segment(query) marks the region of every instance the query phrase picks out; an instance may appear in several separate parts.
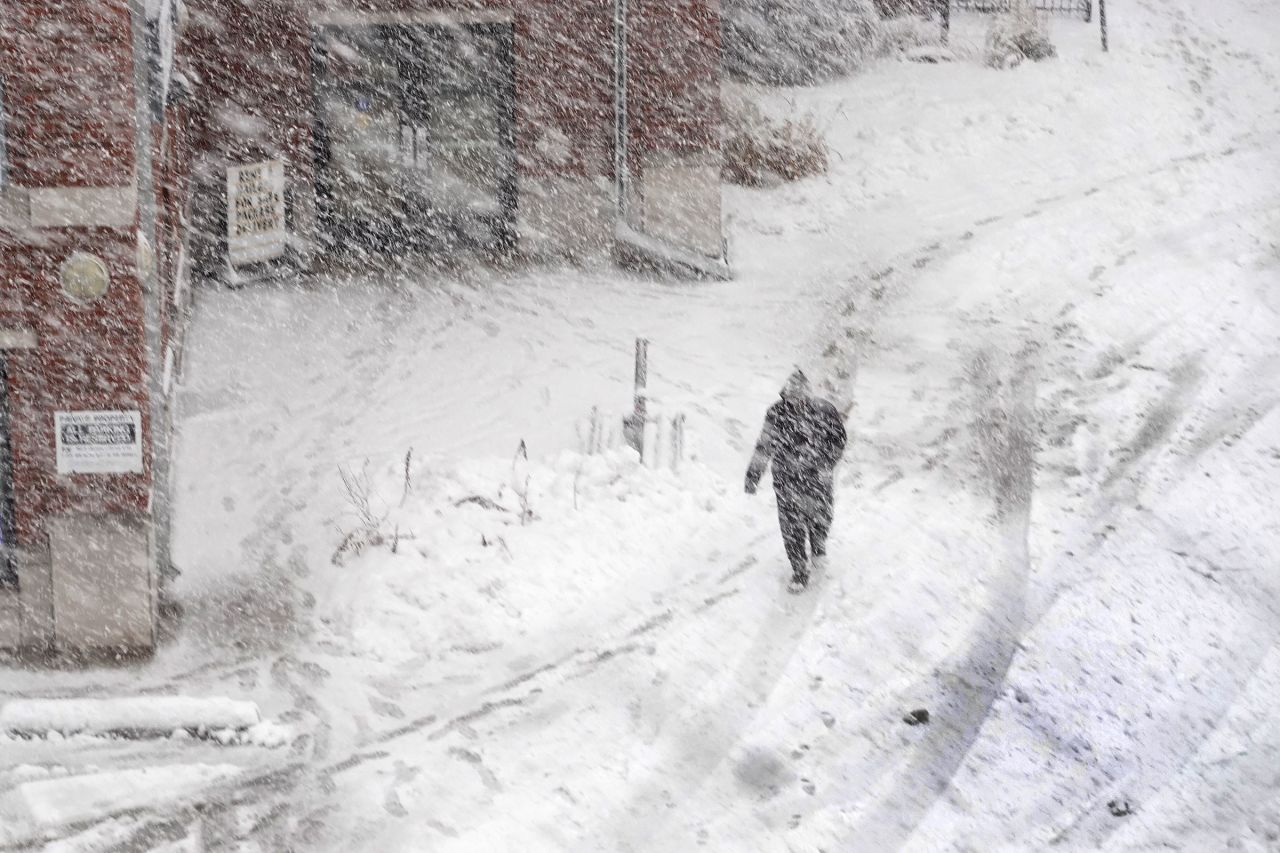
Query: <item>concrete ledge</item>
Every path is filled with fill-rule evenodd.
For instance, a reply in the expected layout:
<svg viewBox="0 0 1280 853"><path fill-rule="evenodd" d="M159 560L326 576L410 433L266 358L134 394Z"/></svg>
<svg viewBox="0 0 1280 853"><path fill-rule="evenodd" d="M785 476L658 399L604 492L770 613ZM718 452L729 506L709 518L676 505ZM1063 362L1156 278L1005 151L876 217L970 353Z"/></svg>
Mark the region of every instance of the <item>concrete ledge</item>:
<svg viewBox="0 0 1280 853"><path fill-rule="evenodd" d="M518 244L521 252L532 258L567 256L580 259L595 257L606 260L612 238L611 230L614 213L614 204L607 184L600 179L581 177L562 177L544 178L524 177L520 180L517 225Z"/></svg>
<svg viewBox="0 0 1280 853"><path fill-rule="evenodd" d="M0 328L0 350L33 349L37 347L38 341L36 334L33 330L24 328Z"/></svg>
<svg viewBox="0 0 1280 853"><path fill-rule="evenodd" d="M138 192L131 186L113 186L109 187L74 187L28 188L29 210L29 225L33 228L78 227L129 227L133 225Z"/></svg>
<svg viewBox="0 0 1280 853"><path fill-rule="evenodd" d="M470 9L411 12L364 12L330 9L311 12L310 19L311 25L346 26L394 25L433 25L503 23L515 23L515 14L512 10L496 9Z"/></svg>
<svg viewBox="0 0 1280 853"><path fill-rule="evenodd" d="M697 255L715 257L723 254L722 208L720 162L718 154L707 153L684 155L657 153L646 155L640 172L631 189L636 197L631 208L639 218L631 223L663 242L679 246Z"/></svg>
<svg viewBox="0 0 1280 853"><path fill-rule="evenodd" d="M18 547L15 554L15 567L19 582L18 591L19 613L19 635L14 648L30 652L46 652L52 647L54 639L52 583L51 579L50 556L48 550L28 547Z"/></svg>
<svg viewBox="0 0 1280 853"><path fill-rule="evenodd" d="M58 652L87 652L112 649L128 653L145 653L155 648L157 620L157 588L152 559L152 527L144 515L67 515L48 519L51 560L52 611L54 626L54 646Z"/></svg>
<svg viewBox="0 0 1280 853"><path fill-rule="evenodd" d="M616 253L619 264L624 267L647 269L681 278L725 281L733 279L733 272L725 258L708 257L638 232L621 224L616 230Z"/></svg>
<svg viewBox="0 0 1280 853"><path fill-rule="evenodd" d="M40 734L52 731L66 735L78 733L102 734L155 735L167 736L178 729L196 732L246 729L262 721L256 703L219 697L152 696L133 698L94 699L22 699L9 701L0 707L0 730L21 734Z"/></svg>
<svg viewBox="0 0 1280 853"><path fill-rule="evenodd" d="M0 191L0 226L13 231L25 229L29 226L30 216L29 197L26 189L10 185Z"/></svg>
<svg viewBox="0 0 1280 853"><path fill-rule="evenodd" d="M0 823L17 836L17 842L41 839L53 831L87 826L100 820L124 815L139 809L176 812L183 803L208 802L213 796L212 788L242 775L242 768L231 764L179 764L127 769L24 782L0 794Z"/></svg>
<svg viewBox="0 0 1280 853"><path fill-rule="evenodd" d="M18 590L0 587L0 649L9 650L17 650L21 644L21 606Z"/></svg>

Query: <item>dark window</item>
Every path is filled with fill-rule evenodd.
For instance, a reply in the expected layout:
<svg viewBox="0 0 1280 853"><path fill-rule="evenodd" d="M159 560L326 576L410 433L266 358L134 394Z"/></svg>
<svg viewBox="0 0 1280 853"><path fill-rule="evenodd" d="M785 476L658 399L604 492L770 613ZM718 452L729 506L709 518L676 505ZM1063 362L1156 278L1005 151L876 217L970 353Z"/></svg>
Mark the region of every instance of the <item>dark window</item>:
<svg viewBox="0 0 1280 853"><path fill-rule="evenodd" d="M4 352L0 350L0 587L16 585L17 580L14 562L14 494L9 436L10 432L7 367Z"/></svg>
<svg viewBox="0 0 1280 853"><path fill-rule="evenodd" d="M510 24L323 27L314 32L317 185L321 221L334 248L354 242L390 251L409 246L447 250L456 246L501 252L513 242L516 207L515 94L514 33Z"/></svg>

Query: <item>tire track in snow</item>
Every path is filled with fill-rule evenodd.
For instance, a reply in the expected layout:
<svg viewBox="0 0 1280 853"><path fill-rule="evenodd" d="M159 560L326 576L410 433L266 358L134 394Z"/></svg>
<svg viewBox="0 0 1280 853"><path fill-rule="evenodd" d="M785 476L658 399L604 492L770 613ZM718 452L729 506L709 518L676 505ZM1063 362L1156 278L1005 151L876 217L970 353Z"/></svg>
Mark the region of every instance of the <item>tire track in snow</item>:
<svg viewBox="0 0 1280 853"><path fill-rule="evenodd" d="M727 761L765 705L804 638L821 603L824 577L817 572L813 579L812 594L773 603L766 618L714 696L685 706L684 712L664 727L660 735L667 748L650 770L648 783L631 792L626 803L613 812L605 827L597 828L597 837L612 839L606 848L623 850L664 849L662 831L672 825L673 809L672 791L677 791L682 799L701 788L716 770ZM775 585L771 580L756 578L757 583ZM762 565L756 574L765 574L769 567Z"/></svg>
<svg viewBox="0 0 1280 853"><path fill-rule="evenodd" d="M1263 632L1260 639L1222 649L1221 666L1213 670L1211 685L1200 693L1220 701L1202 709L1198 717L1201 724L1187 734L1180 757L1148 756L1092 798L1089 803L1056 828L1049 844L1085 844L1092 848L1100 848L1125 827L1100 806L1110 797L1121 797L1140 807L1174 784L1176 779L1196 761L1245 696L1268 656L1274 654L1280 639L1280 586L1258 585L1256 566L1251 573L1217 572L1203 576L1237 601L1240 607ZM1175 451L1160 458L1152 458L1141 473L1146 478L1162 466L1178 470L1174 482L1184 481L1192 472L1192 462L1226 434L1239 438L1267 417L1277 403L1267 392L1267 379L1260 379L1237 394L1225 406L1211 411L1217 416L1191 434L1171 434L1154 450ZM1201 543L1185 529L1172 527L1155 515L1150 520L1164 528L1154 533L1155 540L1171 543L1180 557L1213 565L1209 556L1201 554ZM1259 377L1273 377L1277 359L1269 359L1253 374ZM1177 416L1185 420L1191 408L1190 399ZM1130 504L1137 500L1138 491L1135 487L1127 498ZM1248 405L1250 400L1261 401L1261 405ZM1187 449L1187 454L1176 453L1179 448Z"/></svg>
<svg viewBox="0 0 1280 853"><path fill-rule="evenodd" d="M1004 549L999 560L999 571L992 577L989 605L972 634L974 641L954 664L939 674L938 694L932 704L931 722L913 748L911 757L898 769L897 780L875 799L875 805L856 821L836 850L897 850L910 839L935 802L946 793L1002 691L1022 633L1029 566L1030 511L1033 496L1036 447L1035 409L1038 344L1031 342L1015 356L1016 362L1002 368L996 364L1000 356L989 349L977 353L970 366L970 381L976 390L974 430L983 470L989 482Z"/></svg>
<svg viewBox="0 0 1280 853"><path fill-rule="evenodd" d="M300 820L322 826L333 794L337 791L337 778L362 765L391 759L398 754L394 744L416 736L430 743L438 742L460 729L504 711L519 711L546 696L553 697L555 686L586 676L601 666L650 647L635 641L640 637L658 637L678 622L677 616L700 614L731 597L720 589L758 563L752 551L768 537L762 533L748 540L748 553L733 560L728 568L719 573L702 573L682 583L678 599L663 603L661 608L592 643L576 645L571 651L556 655L492 686L479 690L466 698L452 703L449 712L440 709L393 728L366 736L361 742L337 755L314 755L280 798L307 804ZM323 758L325 764L317 766L318 758Z"/></svg>
<svg viewBox="0 0 1280 853"><path fill-rule="evenodd" d="M683 798L705 785L713 773L726 762L763 707L804 638L823 600L817 596L799 599L796 606L783 607L762 626L719 694L696 708L687 707L674 732L664 732L665 739L688 747L666 762L667 779L662 776L631 798L624 818L611 820L610 836L622 850L662 849L660 827L671 824L673 803L668 792L678 786ZM921 258L932 261L948 253L942 242L935 241L901 257L901 262L854 283L870 293L870 305L850 324L854 304L846 294L844 305L830 307L831 321L819 329L810 346L809 364L820 365L822 373L816 377L818 387L835 397L847 417L854 407L859 368L874 343L873 326L888 302L886 298L896 267L924 268ZM1011 500L1024 493L1029 497L1031 461L1021 469L1026 476L993 477L996 489ZM1020 538L1022 559L1016 562L1014 588L1020 591L1025 580L1025 534ZM1034 386L1028 386L1027 393L1034 399ZM952 242L958 245L966 240L963 236Z"/></svg>
<svg viewBox="0 0 1280 853"><path fill-rule="evenodd" d="M935 743L911 768L906 786L926 775L945 786L968 751L1002 686L1019 634L1027 572L1027 534L1034 463L1035 358L1038 347L1032 344L1019 353L1020 365L997 377L988 352L974 358L975 378L986 393L973 403L986 474L1006 542L1006 553L987 614L965 659L958 663L949 677L954 698L935 707L953 706L964 723L950 730L943 726L932 728ZM610 821L613 831L607 834L621 850L664 849L662 828L671 826L677 805L669 792L678 789L682 799L703 786L739 745L804 638L821 601L807 598L803 607L789 609L766 622L719 694L699 707L686 711L674 732L664 732L664 739L686 748L660 766L657 779L630 800L626 817ZM853 302L831 312L832 321L821 330L814 349L822 348L822 356L809 361L824 366L819 386L837 395L846 414L853 408L859 366L875 344L874 327L887 304L892 268L860 283L870 290L871 302L850 327ZM904 256L903 269L913 256L934 259L960 249L961 237L949 251L936 241ZM933 803L930 797L921 802L904 838ZM1007 401L998 389L1006 382L1016 397ZM874 845L836 849L893 849ZM887 818L892 810L886 808L877 816Z"/></svg>
<svg viewBox="0 0 1280 853"><path fill-rule="evenodd" d="M1014 623L1001 624L995 611L988 615L994 633L973 647L960 668L951 674L957 684L955 707L964 712L960 724L951 726L949 731L927 731L899 784L878 798L879 810L872 809L837 850L893 850L911 841L915 829L938 798L943 795L978 735L1012 661L1022 629ZM1155 463L1155 452L1171 444L1172 420L1181 417L1195 386L1195 370L1191 370L1189 382L1178 383L1154 418L1146 422L1133 441L1133 455L1108 479L1107 490L1114 499L1123 479L1144 478ZM1016 574L1007 567L1023 564L1022 581L1026 580L1026 535L1029 530L1029 515L1015 502L1005 504L1003 513L1008 549L1005 577L1012 579ZM1236 408L1213 422L1212 435L1194 436L1184 442L1194 453L1227 429L1246 430L1263 418L1274 403L1262 407ZM1086 810L1057 840L1070 836L1073 842L1093 847L1107 841L1120 825ZM1013 614L1023 610L1022 591L1002 583L997 595L1007 595L1007 612ZM1109 500L1100 518L1117 509L1117 499ZM1170 775L1159 773L1160 783L1146 786L1154 793ZM1251 656L1261 659L1269 647L1265 644ZM1250 660L1245 669L1252 672L1255 663ZM1219 156L1230 156L1234 150L1224 150ZM1193 759L1196 749L1178 767ZM966 672L981 678L963 678Z"/></svg>

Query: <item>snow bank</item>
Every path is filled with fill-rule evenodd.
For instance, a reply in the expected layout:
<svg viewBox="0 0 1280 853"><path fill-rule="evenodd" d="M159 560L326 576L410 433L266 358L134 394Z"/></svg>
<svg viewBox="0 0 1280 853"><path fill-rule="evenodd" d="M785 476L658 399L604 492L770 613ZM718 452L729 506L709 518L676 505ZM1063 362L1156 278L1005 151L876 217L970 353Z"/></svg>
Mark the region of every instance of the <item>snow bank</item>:
<svg viewBox="0 0 1280 853"><path fill-rule="evenodd" d="M233 765L182 764L96 773L23 783L0 795L0 817L29 831L50 830L109 815L117 815L134 808L170 806L196 797L202 790L240 774L240 768Z"/></svg>
<svg viewBox="0 0 1280 853"><path fill-rule="evenodd" d="M112 850L130 849L127 845L134 841L142 828L141 822L135 818L126 817L103 821L75 834L46 842L43 848L43 853L105 853Z"/></svg>
<svg viewBox="0 0 1280 853"><path fill-rule="evenodd" d="M412 470L407 493L403 463L357 477L367 485L377 524L374 534L357 537L368 545L339 554L328 588L320 591L320 622L329 639L352 652L389 662L407 660L433 650L502 644L516 634L547 628L571 636L582 619L592 623L599 618L591 604L617 585L656 589L679 568L687 543L718 522L725 491L704 469L689 463L679 474L644 467L635 452L625 450L591 457L565 451L555 461L514 465L510 460L428 461ZM359 527L363 523L355 512L335 524Z"/></svg>
<svg viewBox="0 0 1280 853"><path fill-rule="evenodd" d="M177 729L199 731L247 729L261 722L257 704L225 698L204 698L177 696L151 697L100 699L56 699L12 700L0 707L0 730L21 733L58 732L64 734L84 732L97 733L127 732L132 733L169 733Z"/></svg>

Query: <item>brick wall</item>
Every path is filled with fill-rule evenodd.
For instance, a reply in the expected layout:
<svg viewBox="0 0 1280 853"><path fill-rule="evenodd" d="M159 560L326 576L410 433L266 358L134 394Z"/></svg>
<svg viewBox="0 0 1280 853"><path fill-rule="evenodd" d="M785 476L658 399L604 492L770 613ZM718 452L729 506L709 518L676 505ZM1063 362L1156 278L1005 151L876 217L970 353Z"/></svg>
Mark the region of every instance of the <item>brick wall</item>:
<svg viewBox="0 0 1280 853"><path fill-rule="evenodd" d="M48 517L64 512L127 513L148 510L151 472L105 477L57 476L55 460L54 413L60 410L125 408L144 412L144 434L149 434L142 288L137 273L136 219L125 209L125 220L110 225L35 228L0 220L0 327L33 330L39 347L7 351L12 458L16 498L15 524L18 544L43 547ZM27 196L38 191L52 195L83 188L132 186L135 166L132 40L128 7L124 0L10 0L0 7L0 69L6 88L11 194L19 199L14 209L21 210ZM103 298L88 308L74 305L60 291L59 268L75 250L100 256L110 271L110 288Z"/></svg>
<svg viewBox="0 0 1280 853"><path fill-rule="evenodd" d="M0 73L4 73L10 117L11 181L21 186L112 186L129 182L133 166L133 71L129 15L126 0L8 0L0 6Z"/></svg>
<svg viewBox="0 0 1280 853"><path fill-rule="evenodd" d="M311 191L314 174L312 143L313 101L310 58L311 24L327 14L342 13L369 17L456 11L460 14L513 13L515 30L517 168L520 177L611 178L613 171L614 123L614 0L441 0L432 3L409 0L263 0L249 5L237 0L188 0L199 36L191 41L203 87L193 142L213 166L205 177L206 191L219 195L226 163L280 156L288 158L288 179L298 198ZM718 152L720 63L719 0L631 0L632 162L638 170L646 152ZM210 220L199 227L213 233L223 224Z"/></svg>
<svg viewBox="0 0 1280 853"><path fill-rule="evenodd" d="M50 235L45 245L23 247L6 253L4 286L19 289L26 309L21 325L36 332L38 349L10 351L7 356L10 387L11 445L16 493L15 529L19 544L39 544L45 533L46 518L69 510L98 513L141 512L148 508L151 472L106 477L60 476L55 472L54 413L60 410L138 410L144 413L144 434L149 432L140 286L134 274L136 247L131 237L109 229L78 230L74 233ZM103 259L112 275L110 292L89 308L71 308L57 286L59 265L71 251L89 251Z"/></svg>
<svg viewBox="0 0 1280 853"><path fill-rule="evenodd" d="M629 73L630 86L629 109L632 126L632 158L638 163L646 152L685 154L719 150L721 55L719 0L630 0L631 26Z"/></svg>
<svg viewBox="0 0 1280 853"><path fill-rule="evenodd" d="M613 3L599 0L566 0L562 2L541 1L518 7L516 49L517 97L517 149L520 174L535 176L587 176L611 175L613 170L614 96ZM546 152L554 147L539 144L552 129L568 140L569 159L561 161L548 159Z"/></svg>

